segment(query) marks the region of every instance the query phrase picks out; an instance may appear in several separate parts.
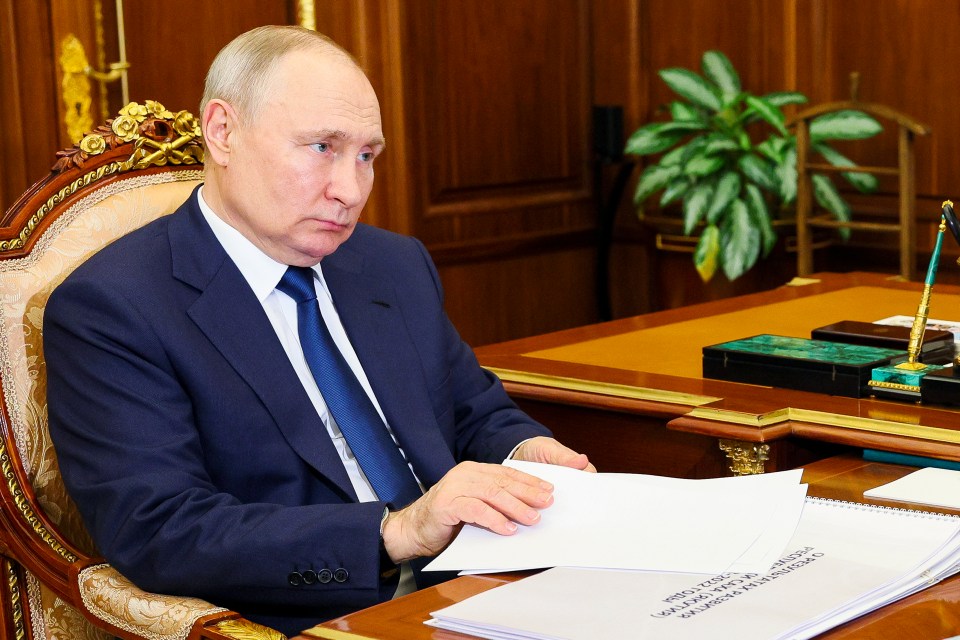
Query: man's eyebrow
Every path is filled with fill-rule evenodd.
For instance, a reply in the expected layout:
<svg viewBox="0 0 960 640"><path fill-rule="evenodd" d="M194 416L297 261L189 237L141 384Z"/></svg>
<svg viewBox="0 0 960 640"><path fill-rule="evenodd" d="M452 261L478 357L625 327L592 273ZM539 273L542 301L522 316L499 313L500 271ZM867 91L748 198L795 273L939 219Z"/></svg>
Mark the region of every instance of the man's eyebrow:
<svg viewBox="0 0 960 640"><path fill-rule="evenodd" d="M350 137L345 131L337 129L324 129L314 132L307 136L313 139L328 139L345 140ZM371 146L378 146L382 148L386 148L386 141L383 136L377 135L365 143Z"/></svg>

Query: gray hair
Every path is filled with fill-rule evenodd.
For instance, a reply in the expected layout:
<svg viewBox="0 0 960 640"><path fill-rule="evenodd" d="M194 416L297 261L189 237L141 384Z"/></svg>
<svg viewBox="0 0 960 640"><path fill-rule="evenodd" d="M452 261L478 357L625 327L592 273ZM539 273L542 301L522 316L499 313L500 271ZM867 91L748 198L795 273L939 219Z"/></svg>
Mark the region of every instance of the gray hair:
<svg viewBox="0 0 960 640"><path fill-rule="evenodd" d="M282 57L292 52L313 49L341 56L360 68L352 56L327 36L298 26L284 25L269 25L253 29L235 38L219 52L211 65L206 77L204 92L200 105L201 115L210 100L221 99L233 106L241 120L246 121L257 116L264 103L275 66Z"/></svg>

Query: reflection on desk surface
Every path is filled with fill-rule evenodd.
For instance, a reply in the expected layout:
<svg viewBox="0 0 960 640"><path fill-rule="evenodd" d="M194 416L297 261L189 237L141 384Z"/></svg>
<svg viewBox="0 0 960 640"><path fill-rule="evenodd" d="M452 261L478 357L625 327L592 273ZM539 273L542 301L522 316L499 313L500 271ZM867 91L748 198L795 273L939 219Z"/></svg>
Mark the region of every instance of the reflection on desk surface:
<svg viewBox="0 0 960 640"><path fill-rule="evenodd" d="M762 312L755 307L647 328L596 339L524 353L528 357L691 378L701 378L703 346L769 333L809 339L811 331L817 327L841 320L857 320L870 322L915 308L918 301L918 292L878 287L860 286L763 305ZM940 309L960 309L960 295L940 294L931 301Z"/></svg>

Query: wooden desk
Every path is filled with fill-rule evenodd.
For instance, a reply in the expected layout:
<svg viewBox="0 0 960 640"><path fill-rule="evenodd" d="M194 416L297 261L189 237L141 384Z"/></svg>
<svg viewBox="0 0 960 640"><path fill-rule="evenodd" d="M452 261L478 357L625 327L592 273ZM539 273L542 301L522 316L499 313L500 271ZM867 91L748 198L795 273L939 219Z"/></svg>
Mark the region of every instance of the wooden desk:
<svg viewBox="0 0 960 640"><path fill-rule="evenodd" d="M539 336L476 349L481 363L501 376L509 393L528 412L552 428L563 442L590 455L601 471L624 471L688 477L710 477L725 474L732 463L740 473L790 468L856 448L867 447L960 461L960 412L954 409L872 399L855 399L701 378L702 347L765 332L807 338L814 328L842 320L873 321L893 315L913 315L920 300L921 284L900 282L874 273L824 274L770 291ZM929 317L960 320L960 287L936 285ZM727 449L728 460L717 446L718 438Z"/></svg>
<svg viewBox="0 0 960 640"><path fill-rule="evenodd" d="M511 575L488 577L472 576L458 578L447 583L325 623L306 632L293 640L362 640L367 639L390 640L466 640L469 636L430 628L422 624L431 612L516 578ZM817 640L887 640L894 638L917 640L939 640L960 633L960 575L833 629L819 636ZM803 479L810 484L810 494L828 498L908 508L918 508L911 504L864 499L863 491L903 476L915 469L903 466L866 462L856 456L848 455L820 461L806 466ZM937 509L946 513L960 513Z"/></svg>

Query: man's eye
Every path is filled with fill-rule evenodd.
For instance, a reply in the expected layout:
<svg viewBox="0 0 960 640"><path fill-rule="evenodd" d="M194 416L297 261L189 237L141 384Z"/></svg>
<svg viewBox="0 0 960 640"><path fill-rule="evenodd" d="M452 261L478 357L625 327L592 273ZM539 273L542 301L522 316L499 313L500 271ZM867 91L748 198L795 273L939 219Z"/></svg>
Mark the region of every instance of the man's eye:
<svg viewBox="0 0 960 640"><path fill-rule="evenodd" d="M328 143L314 143L310 145L312 149L320 153L324 153L324 152L328 151L329 147Z"/></svg>
<svg viewBox="0 0 960 640"><path fill-rule="evenodd" d="M376 155L372 152L364 152L360 153L358 157L360 161L365 163L372 162Z"/></svg>

